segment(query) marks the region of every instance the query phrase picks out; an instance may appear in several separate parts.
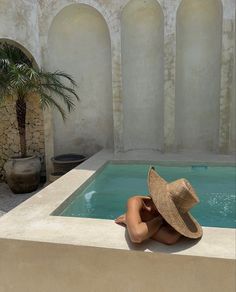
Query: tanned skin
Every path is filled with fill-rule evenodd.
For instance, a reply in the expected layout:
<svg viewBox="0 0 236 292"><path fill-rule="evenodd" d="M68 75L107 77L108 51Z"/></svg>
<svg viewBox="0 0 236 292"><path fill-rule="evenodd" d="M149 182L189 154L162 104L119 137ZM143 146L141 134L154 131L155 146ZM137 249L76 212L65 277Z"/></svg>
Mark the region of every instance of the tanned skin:
<svg viewBox="0 0 236 292"><path fill-rule="evenodd" d="M165 221L157 210L151 198L146 196L135 196L128 199L127 205L127 212L115 219L115 223L126 226L130 237L131 241L135 243L140 243L150 238L159 242L170 245L175 244L179 239L182 236L168 224Z"/></svg>

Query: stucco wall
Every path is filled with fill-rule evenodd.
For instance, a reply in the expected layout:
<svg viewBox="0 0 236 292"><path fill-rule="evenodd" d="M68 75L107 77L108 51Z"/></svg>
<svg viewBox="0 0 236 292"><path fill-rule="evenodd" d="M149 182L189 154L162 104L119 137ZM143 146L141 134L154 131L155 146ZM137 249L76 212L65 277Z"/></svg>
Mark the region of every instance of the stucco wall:
<svg viewBox="0 0 236 292"><path fill-rule="evenodd" d="M164 142L164 127L163 123L164 117L164 18L162 9L158 3L153 0L147 1L133 0L128 3L122 12L121 25L121 46L122 68L122 80L123 88L122 92L124 113L124 150L141 149L157 149L162 150Z"/></svg>
<svg viewBox="0 0 236 292"><path fill-rule="evenodd" d="M175 0L161 1L137 1L145 7L146 15L137 22L131 8L129 20L124 18L126 7L134 5L128 0L70 0L12 1L0 0L0 37L15 40L25 47L34 57L38 63L48 69L60 69L72 74L79 83L79 94L81 99L76 110L64 125L58 116L47 112L44 116L46 157L49 162L52 155L62 152L87 152L91 154L101 148L114 145L115 152L136 148L161 149L166 152L181 151L191 151L231 153L235 151L235 113L232 109L235 93L235 78L233 78L235 45L234 31L235 21L235 0L222 0L222 11L215 13L211 8L208 13L200 12L199 17L204 18L199 25L196 36L191 35L190 27L181 20L181 32L176 31L177 13L178 9L185 1ZM200 63L205 58L208 65L195 72L196 77L186 81L180 78L183 70L196 66L196 55ZM187 19L197 13L195 4L211 3L211 0L203 1L191 0L192 5L186 13ZM77 4L79 8L70 12L73 17L67 21L66 16L61 14L70 4ZM148 5L160 6L155 21L151 22L154 10L147 11ZM187 102L187 107L182 110L179 101ZM85 14L78 11L82 8L85 4L88 10ZM190 40L199 44L193 48L188 44ZM219 18L222 12L222 26ZM197 82L205 85L195 86ZM140 62L145 60L143 67ZM181 56L181 49L185 50ZM181 138L182 142L175 140ZM216 1L220 5L220 0Z"/></svg>
<svg viewBox="0 0 236 292"><path fill-rule="evenodd" d="M39 37L38 10L38 6L37 1L25 0L20 1L8 0L0 0L0 38L3 39L4 38L16 41L28 50L34 57L37 63L40 65L41 57Z"/></svg>
<svg viewBox="0 0 236 292"><path fill-rule="evenodd" d="M220 84L222 24L222 7L220 1L210 0L199 1L191 0L183 0L178 8L177 17L177 33L176 38L177 40L176 53L176 129L175 133L177 150L193 150L215 152L218 148L219 124L220 88Z"/></svg>
<svg viewBox="0 0 236 292"><path fill-rule="evenodd" d="M89 291L103 292L112 291L116 292L123 291L129 291L150 292L155 291L170 292L174 291L179 292L210 292L208 291L220 292L224 291L231 292L235 292L235 261L228 259L178 255L171 254L139 251L126 251L114 249L99 248L60 244L55 244L40 242L9 240L2 240L0 242L1 253L0 254L0 292L23 292L27 291L42 292L61 292L68 291L72 292L76 291L91 292Z"/></svg>
<svg viewBox="0 0 236 292"><path fill-rule="evenodd" d="M41 14L45 16L40 19L40 30L45 63L49 61L44 53L49 50L47 37L50 26L57 13L70 3L80 3L91 5L103 16L108 26L111 42L112 87L113 99L113 123L114 147L115 151L120 151L136 149L160 149L171 152L178 150L183 151L217 152L228 153L234 150L230 146L230 133L234 133L234 129L230 132L230 123L233 114L230 110L231 90L233 86L232 73L234 37L233 33L235 4L233 0L225 0L221 2L217 1L217 7L219 11L214 14L214 9L209 9L205 16L200 13L200 17L204 18L199 28L204 35L197 34L194 41L202 40L198 48L191 51L191 45L188 49L190 56L198 55L198 60L206 61L214 65L205 66L205 70L197 70L194 83L186 85L189 89L191 97L187 100L188 121L184 124L185 116L179 105L178 96L182 96L177 74L181 77L181 72L176 70L176 65L180 61L178 53L180 49L176 48L176 35L177 9L184 3L179 0L159 1L160 10L156 15L156 26L150 22L154 10L147 12L149 4L158 6L158 1L135 1L135 4L128 0L116 1L96 1L92 0L72 1L61 0L56 2L40 1ZM140 18L136 25L135 7L132 12L132 5L142 5L146 14L145 18ZM192 5L188 11L186 17L196 14L196 5ZM204 82L205 86L199 86L199 93L196 84L196 80ZM162 12L164 16L164 29L162 33L161 18ZM197 111L195 111L195 98L199 94ZM194 63L194 58L190 58L186 67ZM180 137L185 142L180 145L176 138ZM207 95L206 109L202 102ZM179 35L179 41L185 35L184 31ZM162 39L164 43L163 54L161 47ZM214 41L214 57L211 52ZM125 18L126 13L130 14L130 18ZM194 1L204 5L204 1ZM216 32L213 38L212 29ZM85 98L82 92L81 101ZM185 24L183 30L188 30ZM217 27L211 28L214 23ZM210 6L214 5L209 0ZM211 33L211 38L206 37ZM192 113L195 115L193 120Z"/></svg>
<svg viewBox="0 0 236 292"><path fill-rule="evenodd" d="M234 61L233 78L231 90L230 109L230 151L235 152L236 152L236 109L236 26L234 26ZM236 17L236 9L235 11L235 19Z"/></svg>

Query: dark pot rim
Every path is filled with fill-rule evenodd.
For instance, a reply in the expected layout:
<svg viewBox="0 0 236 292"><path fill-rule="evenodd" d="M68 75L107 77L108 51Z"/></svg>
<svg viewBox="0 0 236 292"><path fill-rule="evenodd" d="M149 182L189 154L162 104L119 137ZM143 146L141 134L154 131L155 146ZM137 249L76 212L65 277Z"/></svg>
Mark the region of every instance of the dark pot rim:
<svg viewBox="0 0 236 292"><path fill-rule="evenodd" d="M86 160L87 159L86 156L79 154L71 153L67 153L69 154L64 154L56 156L51 158L51 161L56 164L65 164L80 163Z"/></svg>

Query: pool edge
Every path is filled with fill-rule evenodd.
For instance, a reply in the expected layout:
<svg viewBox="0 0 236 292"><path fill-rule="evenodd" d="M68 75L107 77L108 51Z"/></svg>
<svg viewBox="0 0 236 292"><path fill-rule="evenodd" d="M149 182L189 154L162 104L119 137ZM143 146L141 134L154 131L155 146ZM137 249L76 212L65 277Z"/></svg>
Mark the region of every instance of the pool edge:
<svg viewBox="0 0 236 292"><path fill-rule="evenodd" d="M124 228L120 227L110 220L71 218L59 216L50 216L51 213L81 185L90 177L94 174L96 170L108 160L114 159L113 151L103 150L84 163L71 171L64 176L23 203L0 219L0 238L51 242L61 244L70 244L129 250L134 249L127 241ZM184 249L177 252L177 254L186 255L191 255L221 258L235 259L235 229L227 230L227 228L204 228L205 236L194 246L185 245ZM167 252L169 247L163 247L162 250ZM153 247L153 243L147 243L147 251L149 245ZM153 252L160 250L153 248ZM67 183L69 178L70 184Z"/></svg>

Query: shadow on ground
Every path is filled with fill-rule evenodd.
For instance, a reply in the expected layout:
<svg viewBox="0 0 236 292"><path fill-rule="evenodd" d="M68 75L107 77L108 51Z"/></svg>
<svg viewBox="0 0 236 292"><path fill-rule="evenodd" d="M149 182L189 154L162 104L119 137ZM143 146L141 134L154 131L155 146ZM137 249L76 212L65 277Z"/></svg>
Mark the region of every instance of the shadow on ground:
<svg viewBox="0 0 236 292"><path fill-rule="evenodd" d="M36 193L40 190L41 190L43 186L41 186L35 191L30 193L22 194L15 194L11 191L6 183L0 183L0 217L26 200Z"/></svg>

